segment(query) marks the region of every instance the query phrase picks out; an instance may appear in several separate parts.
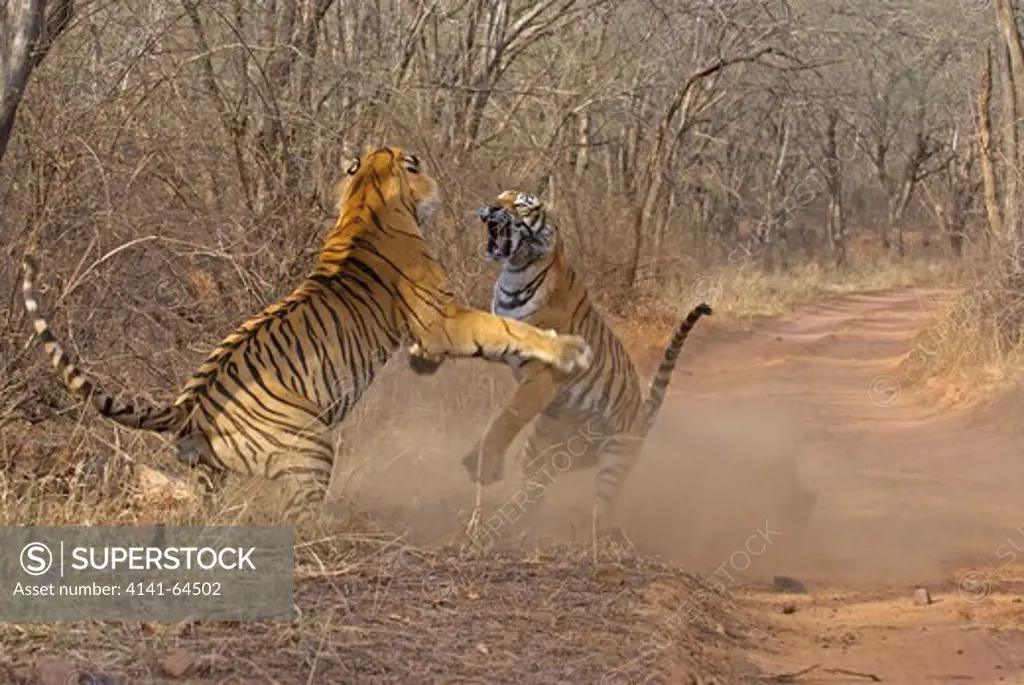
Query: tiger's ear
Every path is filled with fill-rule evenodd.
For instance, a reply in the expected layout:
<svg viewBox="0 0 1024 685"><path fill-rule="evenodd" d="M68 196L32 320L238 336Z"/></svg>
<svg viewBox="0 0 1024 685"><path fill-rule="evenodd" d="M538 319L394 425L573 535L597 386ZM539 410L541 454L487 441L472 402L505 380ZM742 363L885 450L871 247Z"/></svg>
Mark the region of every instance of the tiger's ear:
<svg viewBox="0 0 1024 685"><path fill-rule="evenodd" d="M361 162L360 158L355 157L349 159L344 163L345 173L349 176L354 175L358 170L360 166Z"/></svg>
<svg viewBox="0 0 1024 685"><path fill-rule="evenodd" d="M505 208L506 209L513 209L516 205L516 199L520 193L516 190L505 190L497 195L496 202L496 206Z"/></svg>

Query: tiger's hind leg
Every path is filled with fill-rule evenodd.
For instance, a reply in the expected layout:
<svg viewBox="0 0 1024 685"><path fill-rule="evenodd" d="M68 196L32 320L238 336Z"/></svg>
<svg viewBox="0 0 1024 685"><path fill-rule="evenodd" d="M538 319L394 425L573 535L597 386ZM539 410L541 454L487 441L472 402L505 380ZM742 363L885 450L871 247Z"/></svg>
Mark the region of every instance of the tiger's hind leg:
<svg viewBox="0 0 1024 685"><path fill-rule="evenodd" d="M510 500L521 509L525 520L524 535L538 524L543 511L543 503L549 488L553 486L562 474L577 468L584 468L593 460L592 451L593 445L589 445L580 438L585 433L575 421L562 419L543 412L536 420L520 455L520 466L523 485Z"/></svg>
<svg viewBox="0 0 1024 685"><path fill-rule="evenodd" d="M489 424L484 435L462 460L471 480L487 486L503 479L505 455L508 448L515 438L532 419L546 409L556 397L559 387L550 367L535 363L529 363L524 368L523 379L509 403Z"/></svg>
<svg viewBox="0 0 1024 685"><path fill-rule="evenodd" d="M599 450L599 466L595 481L595 502L593 512L594 529L597 536L622 536L622 532L613 525L614 507L626 479L639 460L643 443L642 439L621 435L615 435L604 441Z"/></svg>
<svg viewBox="0 0 1024 685"><path fill-rule="evenodd" d="M313 520L322 514L329 489L333 467L333 450L329 443L308 441L301 449L295 448L286 453L277 454L267 462L267 475L281 483L284 500L284 518L298 525Z"/></svg>
<svg viewBox="0 0 1024 685"><path fill-rule="evenodd" d="M306 431L290 435L262 436L263 442L253 441L249 445L263 448L252 452L260 455L259 461L247 461L231 464L233 471L238 473L240 483L246 482L246 490L240 492L244 497L243 501L256 515L278 517L291 525L299 525L320 517L327 496L334 464L334 447L316 427L308 427ZM255 504L266 497L270 500L264 504ZM274 505L269 511L265 505ZM255 488L251 493L247 487ZM233 437L238 441L239 435Z"/></svg>
<svg viewBox="0 0 1024 685"><path fill-rule="evenodd" d="M286 497L284 514L286 521L294 521L296 525L312 521L325 512L324 508L330 483L330 474L317 472L308 476L291 476L284 479Z"/></svg>

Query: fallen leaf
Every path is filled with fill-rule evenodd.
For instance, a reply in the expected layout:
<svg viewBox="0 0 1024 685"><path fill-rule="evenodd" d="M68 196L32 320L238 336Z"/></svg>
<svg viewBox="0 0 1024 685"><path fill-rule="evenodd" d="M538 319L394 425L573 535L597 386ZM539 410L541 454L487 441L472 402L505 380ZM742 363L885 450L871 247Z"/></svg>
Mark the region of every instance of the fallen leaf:
<svg viewBox="0 0 1024 685"><path fill-rule="evenodd" d="M626 576L620 569L603 569L595 572L595 578L600 582L613 585L620 585L625 584Z"/></svg>
<svg viewBox="0 0 1024 685"><path fill-rule="evenodd" d="M161 668L164 674L172 678L177 679L183 678L196 672L199 667L199 659L194 655L188 651L179 649L172 652L165 657L161 664Z"/></svg>

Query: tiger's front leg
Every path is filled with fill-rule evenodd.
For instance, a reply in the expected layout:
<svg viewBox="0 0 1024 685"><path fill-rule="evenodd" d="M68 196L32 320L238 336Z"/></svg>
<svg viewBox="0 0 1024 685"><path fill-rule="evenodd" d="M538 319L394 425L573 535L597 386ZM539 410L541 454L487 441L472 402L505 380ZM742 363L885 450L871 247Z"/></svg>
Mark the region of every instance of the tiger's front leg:
<svg viewBox="0 0 1024 685"><path fill-rule="evenodd" d="M524 376L511 401L489 425L485 434L461 461L473 482L489 485L502 480L504 476L505 453L517 434L535 417L551 404L558 392L561 383L552 368L534 361L524 366Z"/></svg>
<svg viewBox="0 0 1024 685"><path fill-rule="evenodd" d="M507 362L514 356L537 361L566 373L589 368L593 355L590 345L580 336L560 335L552 330L546 331L518 321L475 310L452 305L444 314L428 324L427 329L419 332L416 356L425 358L430 366L440 357L480 357L493 361Z"/></svg>
<svg viewBox="0 0 1024 685"><path fill-rule="evenodd" d="M408 348L409 361L409 365L412 370L419 375L432 375L436 372L445 359L443 355L433 355L426 352L422 349L418 343L415 343Z"/></svg>

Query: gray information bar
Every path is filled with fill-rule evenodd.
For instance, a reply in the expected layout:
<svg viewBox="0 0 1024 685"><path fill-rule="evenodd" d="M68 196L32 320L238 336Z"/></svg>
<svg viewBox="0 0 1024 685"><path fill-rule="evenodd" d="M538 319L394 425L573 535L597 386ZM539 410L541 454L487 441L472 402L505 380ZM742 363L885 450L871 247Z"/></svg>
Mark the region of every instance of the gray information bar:
<svg viewBox="0 0 1024 685"><path fill-rule="evenodd" d="M294 530L290 527L253 527L240 526L178 527L0 526L0 621L144 620L149 621L220 620L293 620L294 576Z"/></svg>

